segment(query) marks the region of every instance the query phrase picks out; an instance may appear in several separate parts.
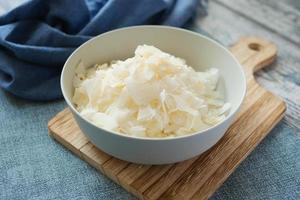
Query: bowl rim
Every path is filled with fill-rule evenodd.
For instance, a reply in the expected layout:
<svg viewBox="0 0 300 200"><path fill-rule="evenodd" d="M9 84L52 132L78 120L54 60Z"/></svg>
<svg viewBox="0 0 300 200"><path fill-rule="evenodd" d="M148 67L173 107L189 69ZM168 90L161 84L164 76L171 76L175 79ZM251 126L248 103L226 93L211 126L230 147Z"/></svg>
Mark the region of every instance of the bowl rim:
<svg viewBox="0 0 300 200"><path fill-rule="evenodd" d="M121 28L116 29L100 34L88 40L75 49L69 56L65 62L61 73L60 80L60 84L63 96L66 102L73 112L74 113L87 123L96 128L108 134L112 134L123 137L127 139L139 140L148 141L163 141L183 139L187 139L187 138L202 134L205 134L227 122L231 118L239 111L241 105L245 98L247 88L246 85L246 77L243 68L240 63L233 54L224 46L218 42L200 33L185 29L181 28L163 25L138 25L136 26L132 26ZM79 49L87 45L97 39L104 36L115 32L119 32L134 29L145 29L143 28L154 29L168 29L176 31L179 31L199 37L203 39L207 40L220 48L228 54L232 58L239 68L242 73L243 91L242 97L237 104L236 109L232 111L229 115L226 116L224 120L208 128L201 131L191 133L184 135L172 137L141 137L129 135L125 134L99 127L95 125L91 122L80 115L80 114L77 110L72 104L71 100L67 97L65 92L64 87L63 79L65 76L67 65L75 54L77 53Z"/></svg>

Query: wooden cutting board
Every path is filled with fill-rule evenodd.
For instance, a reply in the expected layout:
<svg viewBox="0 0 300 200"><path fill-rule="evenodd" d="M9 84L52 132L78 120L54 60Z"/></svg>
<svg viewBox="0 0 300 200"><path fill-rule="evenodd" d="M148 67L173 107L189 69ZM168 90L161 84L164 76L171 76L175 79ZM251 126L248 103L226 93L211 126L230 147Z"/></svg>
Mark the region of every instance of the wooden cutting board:
<svg viewBox="0 0 300 200"><path fill-rule="evenodd" d="M224 136L216 145L206 152L199 156L183 162L174 164L152 166L135 164L120 160L109 155L96 148L85 136L81 131L74 120L69 109L64 109L48 122L49 134L61 144L130 192L140 199L147 199L151 200L158 199L193 199L197 200L206 199L211 196L216 189L220 186L235 169L249 154L280 120L284 115L286 108L284 101L263 88L257 84L252 73L270 64L275 59L277 50L275 45L271 43L261 39L253 37L246 37L239 40L231 49L231 50L243 66L247 77L247 93L241 109L236 119Z"/></svg>

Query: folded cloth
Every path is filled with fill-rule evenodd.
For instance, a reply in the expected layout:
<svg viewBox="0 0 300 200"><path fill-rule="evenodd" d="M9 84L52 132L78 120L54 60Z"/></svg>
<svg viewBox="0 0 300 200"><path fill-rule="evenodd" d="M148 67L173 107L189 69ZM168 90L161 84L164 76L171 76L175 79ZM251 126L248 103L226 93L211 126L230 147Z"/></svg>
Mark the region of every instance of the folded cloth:
<svg viewBox="0 0 300 200"><path fill-rule="evenodd" d="M33 0L23 4L4 15L0 17L0 86L14 95L24 98L34 100L50 100L59 98L62 96L59 84L59 77L63 64L74 49L89 39L94 36L110 30L126 26L146 24L160 24L174 26L183 26L195 15L196 9L205 10L205 0L105 0Z"/></svg>

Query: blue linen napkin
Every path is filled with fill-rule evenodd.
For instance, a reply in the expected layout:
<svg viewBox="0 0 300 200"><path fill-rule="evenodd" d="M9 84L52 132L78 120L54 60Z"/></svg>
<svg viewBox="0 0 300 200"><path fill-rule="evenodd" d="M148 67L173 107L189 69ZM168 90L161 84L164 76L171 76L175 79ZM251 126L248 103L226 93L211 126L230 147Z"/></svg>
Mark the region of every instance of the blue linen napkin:
<svg viewBox="0 0 300 200"><path fill-rule="evenodd" d="M50 100L62 97L59 84L59 77L63 64L74 49L92 37L110 30L126 26L146 24L158 24L182 27L195 15L197 7L203 12L206 0L98 0L32 0L21 5L3 16L0 17L0 86L14 95L24 98L34 100Z"/></svg>

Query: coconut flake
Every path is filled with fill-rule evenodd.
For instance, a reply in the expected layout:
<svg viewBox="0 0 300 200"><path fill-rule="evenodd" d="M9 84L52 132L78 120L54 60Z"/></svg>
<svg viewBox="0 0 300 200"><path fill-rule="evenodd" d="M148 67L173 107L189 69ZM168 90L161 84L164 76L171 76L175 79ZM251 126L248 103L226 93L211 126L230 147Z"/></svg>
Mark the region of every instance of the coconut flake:
<svg viewBox="0 0 300 200"><path fill-rule="evenodd" d="M216 90L220 76L218 69L214 68L209 69L203 72L197 72L191 67L186 64L185 60L176 57L166 53L152 46L144 45L139 45L136 50L134 57L121 61L111 61L110 63L98 64L91 67L84 66L83 62L80 62L75 71L75 75L73 80L74 92L72 100L75 106L82 116L97 126L107 129L138 137L172 137L184 135L204 130L224 120L230 110L231 104L225 102L222 95Z"/></svg>

